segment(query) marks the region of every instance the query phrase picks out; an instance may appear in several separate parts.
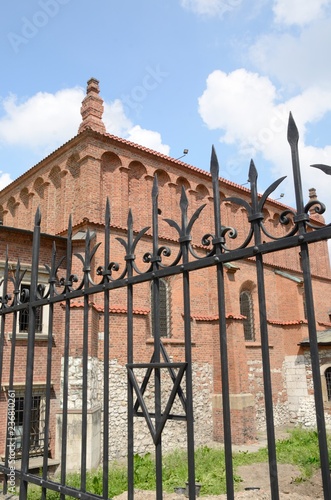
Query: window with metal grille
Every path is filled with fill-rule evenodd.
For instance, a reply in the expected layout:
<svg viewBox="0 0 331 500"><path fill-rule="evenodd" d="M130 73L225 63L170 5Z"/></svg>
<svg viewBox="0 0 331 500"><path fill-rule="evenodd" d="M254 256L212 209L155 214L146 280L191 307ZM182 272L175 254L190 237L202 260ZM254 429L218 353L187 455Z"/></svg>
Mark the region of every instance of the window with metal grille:
<svg viewBox="0 0 331 500"><path fill-rule="evenodd" d="M243 321L244 333L244 337L246 341L254 341L255 339L254 315L252 296L250 291L242 291L240 294L240 314L246 317Z"/></svg>
<svg viewBox="0 0 331 500"><path fill-rule="evenodd" d="M330 367L325 370L325 376L327 389L327 393L328 401L331 401L331 367Z"/></svg>
<svg viewBox="0 0 331 500"><path fill-rule="evenodd" d="M44 450L44 444L45 410L44 406L45 402L45 397L41 394L34 394L32 397L30 429L29 432L29 438L30 454L35 455L42 454ZM15 443L16 456L19 457L22 451L23 423L24 411L24 395L16 395L15 400Z"/></svg>
<svg viewBox="0 0 331 500"><path fill-rule="evenodd" d="M28 305L30 294L30 284L22 284L21 287L21 300L27 303L27 307L19 312L19 332L28 332L29 320L29 312ZM35 324L35 331L39 333L42 332L43 322L43 311L42 307L36 307L35 319L36 323Z"/></svg>
<svg viewBox="0 0 331 500"><path fill-rule="evenodd" d="M159 283L159 300L157 305L159 312L159 329L161 337L169 337L169 296L168 285L166 281L160 278ZM155 327L155 315L153 297L153 292L154 284L152 281L151 288L151 316L152 334L154 337Z"/></svg>

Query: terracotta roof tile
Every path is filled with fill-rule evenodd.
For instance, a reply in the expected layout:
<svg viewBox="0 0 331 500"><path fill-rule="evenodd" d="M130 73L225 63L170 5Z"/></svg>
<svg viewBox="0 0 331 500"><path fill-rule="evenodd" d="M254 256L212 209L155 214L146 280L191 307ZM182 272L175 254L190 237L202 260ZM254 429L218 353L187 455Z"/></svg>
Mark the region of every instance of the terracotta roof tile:
<svg viewBox="0 0 331 500"><path fill-rule="evenodd" d="M191 319L192 319L196 321L218 321L219 319L219 315L209 315L211 316L203 315L191 315ZM226 319L230 319L241 320L246 319L246 316L244 316L240 314L235 314L230 313L226 314Z"/></svg>
<svg viewBox="0 0 331 500"><path fill-rule="evenodd" d="M248 318L244 315L240 314L236 314L228 313L226 316L227 319L229 319L244 320Z"/></svg>
<svg viewBox="0 0 331 500"><path fill-rule="evenodd" d="M306 324L308 323L307 320L292 320L288 321L276 320L272 320L268 319L267 321L269 324L283 326L288 326L295 325Z"/></svg>
<svg viewBox="0 0 331 500"><path fill-rule="evenodd" d="M115 314L127 314L127 308L122 306L114 305L109 308L109 312ZM139 308L135 308L134 310L133 308L133 314L138 315L147 315L150 313L150 309ZM70 304L71 309L72 308L76 308L76 309L84 307L84 303L81 301L76 301L72 300ZM97 312L104 312L104 309L103 305L96 304L90 301L89 305L94 308ZM61 304L64 305L64 302Z"/></svg>

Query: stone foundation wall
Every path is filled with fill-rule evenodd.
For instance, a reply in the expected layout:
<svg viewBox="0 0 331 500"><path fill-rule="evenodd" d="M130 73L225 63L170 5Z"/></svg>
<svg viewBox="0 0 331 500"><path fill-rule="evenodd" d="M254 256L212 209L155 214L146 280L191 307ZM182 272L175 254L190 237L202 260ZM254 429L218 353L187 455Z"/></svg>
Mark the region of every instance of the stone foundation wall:
<svg viewBox="0 0 331 500"><path fill-rule="evenodd" d="M287 356L284 361L284 371L288 396L289 418L297 424L307 428L316 428L316 418L312 372L310 353L308 351L301 355ZM325 420L327 427L331 428L331 405L327 397L326 385L323 366L329 366L331 363L331 351L327 350L320 350L319 354L320 358L321 373L320 371L324 404Z"/></svg>
<svg viewBox="0 0 331 500"><path fill-rule="evenodd" d="M274 410L274 422L276 427L293 421L308 428L316 428L316 422L310 356L308 352L302 355L285 356L282 370L272 371ZM193 363L194 420L195 442L196 446L210 444L215 436L215 412L222 412L221 395L213 395L213 375L211 363ZM124 459L127 455L127 368L115 359L110 361L109 378L109 459ZM89 463L95 465L102 453L103 417L103 364L99 359L90 357L88 361L88 403L89 421L88 438L92 456ZM256 418L256 430L265 430L266 424L264 402L262 363L259 358L248 362L250 393L245 395L235 395L241 401L244 396L249 397L249 418ZM68 402L69 424L74 426L76 430L80 428L82 401L82 357L70 357L69 362L69 398ZM178 448L186 449L186 421L168 420L162 434L163 451L168 451ZM153 440L144 417L134 417L134 452L141 454L154 451ZM173 385L167 370L161 371L162 395L162 410L166 405ZM154 381L152 375L144 396L144 400L150 412L154 412ZM331 363L331 351L321 351L321 369ZM177 415L183 415L184 411L178 396L174 403L171 413ZM325 401L325 414L326 424L331 428L331 402ZM141 385L146 370L134 370L138 384ZM59 453L61 419L58 415L57 422L57 449ZM76 453L81 445L75 431L75 447ZM185 394L185 374L181 385ZM246 429L250 440L254 434ZM233 410L238 409L232 400ZM236 419L235 411L231 418ZM239 417L246 418L244 414Z"/></svg>
<svg viewBox="0 0 331 500"><path fill-rule="evenodd" d="M68 405L67 428L66 432L67 438L67 471L72 471L79 470L81 466L82 432L82 386L83 364L82 357L69 357L68 362ZM92 469L97 467L101 460L102 443L100 438L101 434L101 394L100 389L102 381L102 376L99 366L99 362L98 358L88 357L88 371L87 376L88 380L87 403L87 468ZM62 413L58 413L56 417L56 436L55 455L58 460L61 456L62 434L62 426L63 418ZM61 384L60 399L60 405L63 409L63 387ZM64 366L64 360L62 357L61 368L61 380L63 380Z"/></svg>
<svg viewBox="0 0 331 500"><path fill-rule="evenodd" d="M127 372L126 367L119 364L114 360L111 360L109 381L110 387L110 404L109 409L110 413L109 428L110 435L109 446L110 459L124 458L127 454ZM212 441L213 426L212 421L212 369L210 365L193 363L193 392L195 444L199 446ZM163 451L168 451L178 448L186 448L186 422L168 420L162 434ZM141 454L154 451L154 445L144 417L134 417L134 452ZM166 406L172 385L167 371L162 369L162 409ZM149 410L154 412L154 390L153 377L151 377L150 382L144 396L144 400ZM177 396L174 403L171 413L184 415L184 410ZM140 385L144 376L144 371L135 370L135 375ZM185 375L181 385L185 394Z"/></svg>
<svg viewBox="0 0 331 500"><path fill-rule="evenodd" d="M266 422L264 394L263 372L262 361L259 357L248 361L248 371L249 385L251 392L254 396L255 404L256 426L257 430L266 430ZM277 368L272 368L271 371L272 391L273 397L274 423L276 427L286 424L289 420L289 405L287 397L286 377L284 371Z"/></svg>
<svg viewBox="0 0 331 500"><path fill-rule="evenodd" d="M82 408L82 389L83 361L82 357L69 357L68 362L68 410L77 410ZM88 357L88 374L87 409L91 410L96 407L100 406L102 394L100 393L100 389L102 381L102 374L99 368L99 362L98 358L92 357ZM61 374L61 380L63 380L63 359L62 357ZM62 408L63 392L63 387L61 384L61 406Z"/></svg>
<svg viewBox="0 0 331 500"><path fill-rule="evenodd" d="M111 359L109 374L109 455L110 459L121 459L127 457L127 368L116 361ZM196 446L203 445L212 441L213 435L212 407L212 365L193 363L194 420L195 442ZM88 358L88 410L93 416L88 431L88 441L93 443L93 458L89 461L95 467L95 457L101 456L102 448L103 420L103 363L96 358ZM70 357L69 362L69 374L68 423L75 428L75 446L68 447L68 452L72 448L74 455L70 456L70 462L74 464L74 468L79 468L78 458L81 445L79 437L81 432L82 386L82 357ZM162 434L163 451L168 451L178 448L186 448L186 421L168 420ZM152 438L144 417L134 417L134 452L141 454L154 451L154 446ZM162 408L165 408L173 385L167 370L162 369ZM150 412L154 412L154 391L153 376L143 397ZM59 413L57 417L57 456L60 456L62 417ZM178 397L176 397L171 413L178 415L184 415L184 410ZM135 375L140 385L144 377L145 370L135 370ZM185 395L185 374L181 385ZM62 404L62 389L61 391L61 408Z"/></svg>

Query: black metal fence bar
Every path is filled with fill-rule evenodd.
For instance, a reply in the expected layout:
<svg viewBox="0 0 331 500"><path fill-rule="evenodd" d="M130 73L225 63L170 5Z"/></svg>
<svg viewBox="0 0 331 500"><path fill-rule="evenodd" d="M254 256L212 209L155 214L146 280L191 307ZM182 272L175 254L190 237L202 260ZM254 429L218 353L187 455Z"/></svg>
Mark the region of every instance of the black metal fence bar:
<svg viewBox="0 0 331 500"><path fill-rule="evenodd" d="M9 391L13 391L14 374L15 366L16 337L17 329L17 318L18 314L16 310L12 317L12 333L10 355L9 383ZM20 279L20 266L18 261L15 276L16 274L15 285L16 283L15 289L17 290L17 294L14 290L14 300L17 301L18 299L18 294ZM5 457L5 466L8 467L9 457L9 448L10 447L6 446ZM7 426L6 431L6 445L9 444L9 426ZM8 256L6 260L6 265L5 274L8 281ZM4 487L4 492L7 493L7 478L5 478ZM15 438L15 449L16 447L16 436ZM7 288L7 284L6 282L5 288ZM15 406L16 404L16 397L15 399Z"/></svg>
<svg viewBox="0 0 331 500"><path fill-rule="evenodd" d="M320 364L317 338L315 312L309 260L309 253L307 244L301 245L301 256L304 284L307 312L308 327L310 346L310 351L313 379L316 417L320 456L321 468L324 496L325 500L331 499L331 484L329 458L328 444L327 440L323 401L320 371Z"/></svg>
<svg viewBox="0 0 331 500"><path fill-rule="evenodd" d="M156 276L152 281L152 300L153 322L152 326L154 339L154 363L160 363L160 310L159 306L160 298L160 280ZM153 235L152 268L152 272L158 271L160 258L158 255L158 188L157 176L154 181L152 193L152 221ZM163 491L162 478L163 474L162 467L162 438L160 434L155 444L156 487L156 500L162 500L163 496ZM161 424L162 411L161 406L161 369L155 366L154 373L155 409L155 430L156 432Z"/></svg>
<svg viewBox="0 0 331 500"><path fill-rule="evenodd" d="M133 409L134 403L133 386L128 373L127 377L128 417L128 441L127 445L128 455L127 459L128 473L128 500L134 500L134 407ZM133 284L129 282L127 288L127 359L128 365L134 361L133 352ZM134 256L131 252L133 244L133 223L131 210L129 211L128 222L128 234L126 258L127 264L127 276L128 282L133 275L133 264Z"/></svg>
<svg viewBox="0 0 331 500"><path fill-rule="evenodd" d="M46 400L45 411L44 446L43 460L42 477L44 481L47 479L48 471L49 438L50 428L51 395L51 389L52 359L53 337L54 304L50 304L49 307L48 332L47 351L46 376L46 387L45 396ZM53 296L55 292L56 274L56 247L54 242L53 244L49 283L49 297ZM46 500L47 492L47 488L43 487L42 489L41 500Z"/></svg>
<svg viewBox="0 0 331 500"><path fill-rule="evenodd" d="M69 218L66 254L66 276L63 283L64 289L64 295L61 299L65 299L65 317L64 334L63 367L61 365L61 370L63 374L62 387L62 419L61 423L62 427L61 432L61 484L66 485L67 453L67 436L68 416L69 368L70 329L71 310L70 309L70 290L72 286L74 278L71 271L72 267L72 222L71 217ZM63 492L60 492L60 500L65 500L65 496Z"/></svg>
<svg viewBox="0 0 331 500"><path fill-rule="evenodd" d="M269 349L269 341L267 321L266 295L265 290L264 273L263 256L259 253L256 257L256 270L259 306L259 314L261 338L262 363L263 367L264 395L266 419L268 450L269 470L270 484L272 500L279 500L279 490L277 464L274 421L271 372ZM258 202L257 183L257 174L254 163L251 162L249 177L252 203L251 201L252 212L249 218L253 226L253 234L255 247L261 245L261 222L263 219Z"/></svg>
<svg viewBox="0 0 331 500"><path fill-rule="evenodd" d="M226 484L228 500L233 500L234 496L234 483L233 472L232 449L231 418L228 361L227 334L225 303L224 274L223 264L218 262L222 254L222 245L225 241L224 234L222 234L222 230L220 206L219 175L219 166L215 151L213 146L211 158L211 170L213 189L214 205L215 238L213 243L215 248L215 259L217 263L216 270L218 307L221 371L222 395L223 419L223 433L225 456Z"/></svg>
<svg viewBox="0 0 331 500"><path fill-rule="evenodd" d="M190 500L195 500L196 496L195 479L194 433L193 393L193 388L192 353L191 315L190 284L190 277L189 272L183 270L183 288L184 310L184 325L185 347L185 362L187 363L186 374L186 404L187 426L187 445L188 467L188 492ZM182 230L180 239L181 243L182 261L184 265L189 259L189 244L191 240L191 235L188 227L187 214L188 203L184 189L182 191L180 204L182 216Z"/></svg>
<svg viewBox="0 0 331 500"><path fill-rule="evenodd" d="M327 441L320 373L320 364L317 338L316 323L310 266L308 244L302 241L300 248L300 253L303 276L306 303L308 326L310 345L310 351L313 379L316 419L318 434L322 478L324 495L325 500L331 499L331 484L329 460L328 445ZM309 217L305 210L303 197L298 146L299 134L295 123L290 113L288 128L288 140L291 148L293 176L294 182L297 211L295 222L297 222L299 236L302 240L307 230L307 224L309 221Z"/></svg>
<svg viewBox="0 0 331 500"><path fill-rule="evenodd" d="M82 363L82 367L83 371L82 376L82 417L81 422L82 430L81 443L82 441L81 460L81 489L84 493L86 490L86 472L87 448L87 412L88 400L87 402L88 394L87 395L88 387L88 369L89 347L89 296L84 293L89 287L90 256L90 233L87 231L85 243L85 259L83 271L84 271L84 277L83 288L84 292L83 327L83 340Z"/></svg>
<svg viewBox="0 0 331 500"><path fill-rule="evenodd" d="M110 305L109 290L105 289L103 294L104 304L104 334L103 377L103 458L103 499L108 499L109 477L109 374L110 338L110 329L109 325L110 321ZM105 217L104 257L104 266L102 270L100 269L103 275L104 282L108 282L110 270L108 268L110 260L110 206L109 201L107 198Z"/></svg>
<svg viewBox="0 0 331 500"><path fill-rule="evenodd" d="M159 323L160 325L159 309L157 305L159 302L159 287L160 285L159 278L155 278L153 282L152 305L154 313L154 327L153 331L154 339L154 358L156 363L160 363L160 332ZM162 473L162 440L161 434L155 443L156 488L156 496L157 500L162 500L163 496ZM154 380L155 402L154 410L155 412L155 432L161 424L161 416L162 412L161 405L161 368L157 365L154 369Z"/></svg>
<svg viewBox="0 0 331 500"><path fill-rule="evenodd" d="M41 216L39 208L36 213L32 247L31 287L30 290L31 296L31 300L29 304L29 321L27 347L26 360L26 383L24 401L24 406L22 448L22 454L21 469L24 474L28 474L29 464L30 440L31 424L31 414L33 390L33 375L34 363L35 341L36 319L36 305L34 304L37 300L38 273L40 245L40 228ZM28 486L28 482L24 476L20 486L20 500L25 500L27 496Z"/></svg>
<svg viewBox="0 0 331 500"><path fill-rule="evenodd" d="M263 261L263 257L259 254L256 258L256 265L258 289L260 326L261 336L261 345L263 370L264 392L268 449L268 450L270 485L271 489L272 500L279 500L279 490L275 437L275 432L273 410L272 385L269 349L269 340L267 323L266 304Z"/></svg>

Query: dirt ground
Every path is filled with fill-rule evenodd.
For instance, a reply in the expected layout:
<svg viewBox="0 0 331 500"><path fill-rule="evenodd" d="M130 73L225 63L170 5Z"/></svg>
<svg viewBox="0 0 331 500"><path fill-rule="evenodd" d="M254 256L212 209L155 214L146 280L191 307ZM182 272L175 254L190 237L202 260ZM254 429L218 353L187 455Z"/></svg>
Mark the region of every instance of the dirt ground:
<svg viewBox="0 0 331 500"><path fill-rule="evenodd" d="M316 473L313 477L308 480L299 482L295 481L295 478L300 477L300 472L295 466L284 464L278 464L279 489L281 500L301 500L316 499L314 500L324 499L321 476L320 472ZM240 486L240 491L235 493L235 499L266 500L271 500L269 480L268 464L253 464L255 465L242 466L237 469L237 473L242 479ZM135 500L155 500L155 491L147 491L135 490ZM184 500L186 496L175 493L164 493L163 500ZM226 495L211 495L200 497L204 500L226 500ZM123 493L112 500L127 500L127 493ZM245 490L245 488L254 488L260 488L252 490Z"/></svg>

